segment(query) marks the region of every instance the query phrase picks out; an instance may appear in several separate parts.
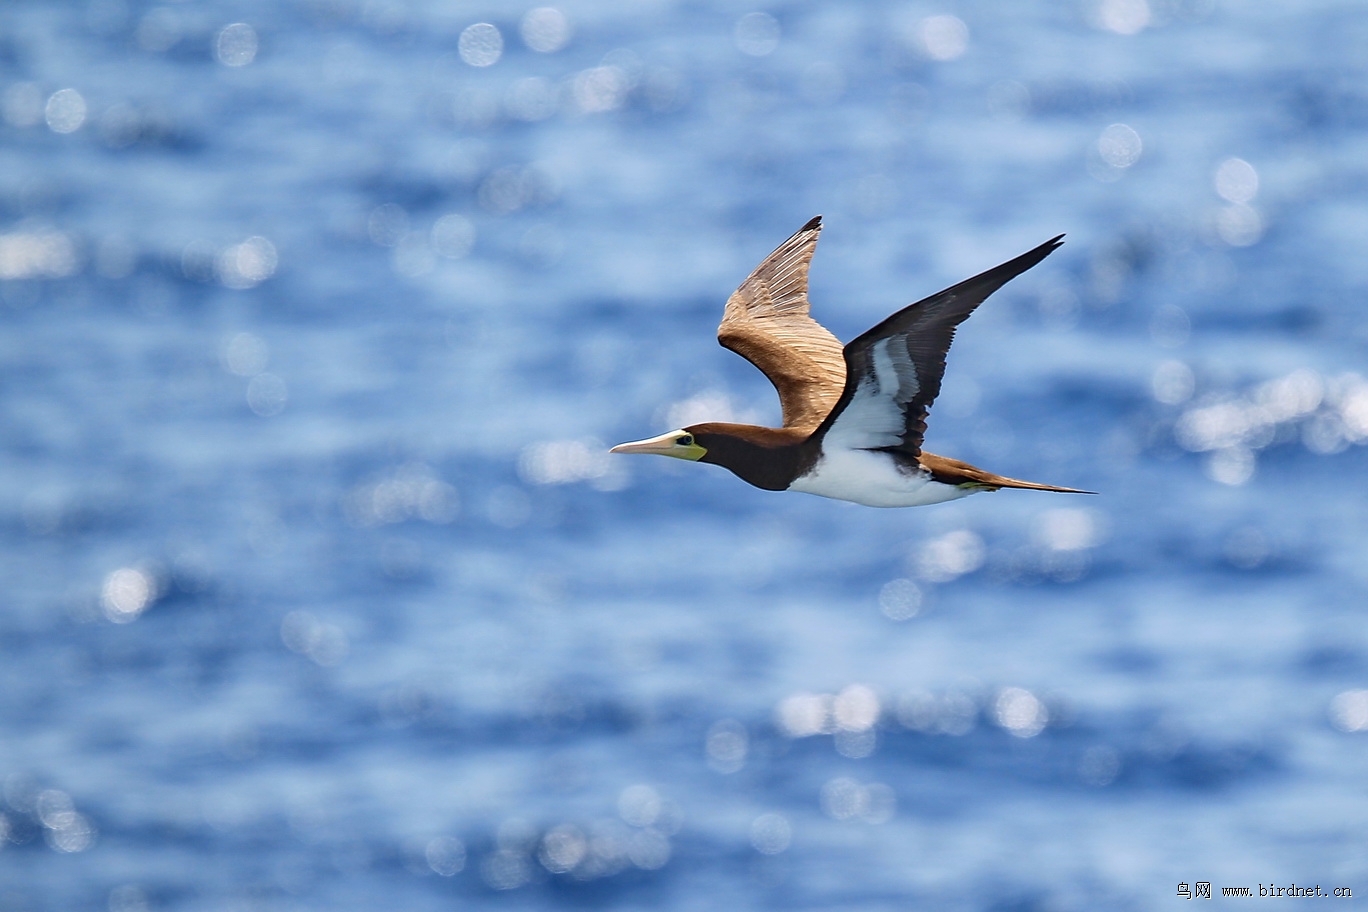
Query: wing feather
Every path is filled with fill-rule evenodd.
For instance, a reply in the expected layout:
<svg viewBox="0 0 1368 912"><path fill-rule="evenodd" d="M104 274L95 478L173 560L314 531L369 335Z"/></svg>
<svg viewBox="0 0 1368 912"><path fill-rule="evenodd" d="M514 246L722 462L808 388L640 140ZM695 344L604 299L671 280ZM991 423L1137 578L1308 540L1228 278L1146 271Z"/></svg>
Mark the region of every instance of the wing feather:
<svg viewBox="0 0 1368 912"><path fill-rule="evenodd" d="M902 309L845 346L846 378L841 398L816 433L825 436L824 441L849 448L895 450L916 458L920 455L929 409L939 392L949 350L956 329L984 300L1008 281L1037 264L1062 244L1061 235L1014 259Z"/></svg>
<svg viewBox="0 0 1368 912"><path fill-rule="evenodd" d="M765 258L729 298L718 332L719 343L750 361L768 377L778 393L782 407L784 428L817 428L839 400L846 383L846 363L840 342L810 316L810 303L807 296L809 267L821 228L821 217L817 216Z"/></svg>

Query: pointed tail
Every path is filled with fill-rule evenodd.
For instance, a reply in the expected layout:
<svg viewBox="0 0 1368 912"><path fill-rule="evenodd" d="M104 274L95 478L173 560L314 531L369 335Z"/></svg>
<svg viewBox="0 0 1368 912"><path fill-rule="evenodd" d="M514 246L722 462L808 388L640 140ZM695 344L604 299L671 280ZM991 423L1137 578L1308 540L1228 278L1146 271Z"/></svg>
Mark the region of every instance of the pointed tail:
<svg viewBox="0 0 1368 912"><path fill-rule="evenodd" d="M991 480L985 479L982 483L986 486L994 488L1010 488L1064 493L1090 494L1095 496L1098 492L1044 484L1008 478L1003 476L992 476Z"/></svg>
<svg viewBox="0 0 1368 912"><path fill-rule="evenodd" d="M1035 490L1064 493L1097 494L1091 491L1043 484L1010 478L980 469L962 461L940 456L923 451L920 455L919 460L923 468L931 472L933 478L940 483L962 487L993 490L1008 488Z"/></svg>

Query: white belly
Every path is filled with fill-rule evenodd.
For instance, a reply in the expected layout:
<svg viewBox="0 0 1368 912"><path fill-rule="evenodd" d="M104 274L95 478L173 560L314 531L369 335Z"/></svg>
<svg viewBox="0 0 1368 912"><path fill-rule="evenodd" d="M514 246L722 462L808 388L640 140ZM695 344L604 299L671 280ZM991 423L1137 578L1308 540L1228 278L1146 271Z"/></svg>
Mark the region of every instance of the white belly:
<svg viewBox="0 0 1368 912"><path fill-rule="evenodd" d="M795 480L787 489L875 507L904 507L933 504L962 498L975 491L933 481L929 472L908 473L901 470L888 453L854 449L840 449L823 455L811 472Z"/></svg>

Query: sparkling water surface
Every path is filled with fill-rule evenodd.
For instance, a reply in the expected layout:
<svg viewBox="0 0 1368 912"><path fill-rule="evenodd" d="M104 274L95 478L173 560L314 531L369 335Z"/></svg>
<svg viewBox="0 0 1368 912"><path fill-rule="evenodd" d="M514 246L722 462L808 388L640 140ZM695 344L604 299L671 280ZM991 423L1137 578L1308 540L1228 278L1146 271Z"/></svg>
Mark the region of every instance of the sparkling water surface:
<svg viewBox="0 0 1368 912"><path fill-rule="evenodd" d="M1177 885L1346 887L1367 896L1368 595L1368 257L1368 12L1351 0L1086 0L1080 3L569 2L553 6L389 0L11 1L0 11L0 906L12 910L550 909L1150 910L1181 902ZM882 510L749 488L719 468L606 454L607 446L704 419L777 422L777 399L763 377L713 338L724 299L761 257L817 212L826 222L811 278L817 317L847 340L905 304L1067 232L1064 248L998 293L959 332L927 447L1007 475L1101 491L1093 498L1009 491L916 510Z"/></svg>

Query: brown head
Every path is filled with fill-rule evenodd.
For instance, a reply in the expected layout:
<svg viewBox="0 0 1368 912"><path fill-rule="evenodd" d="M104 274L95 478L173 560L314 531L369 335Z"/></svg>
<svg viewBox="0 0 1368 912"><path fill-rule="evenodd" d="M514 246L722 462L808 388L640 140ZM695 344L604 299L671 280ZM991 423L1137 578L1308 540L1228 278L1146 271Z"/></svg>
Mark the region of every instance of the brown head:
<svg viewBox="0 0 1368 912"><path fill-rule="evenodd" d="M805 443L810 434L810 430L774 429L749 425L722 423L704 423L683 428L657 437L615 446L610 452L663 455L692 461L716 464L728 469L746 482L766 490L783 490L808 467L815 455L809 456Z"/></svg>

